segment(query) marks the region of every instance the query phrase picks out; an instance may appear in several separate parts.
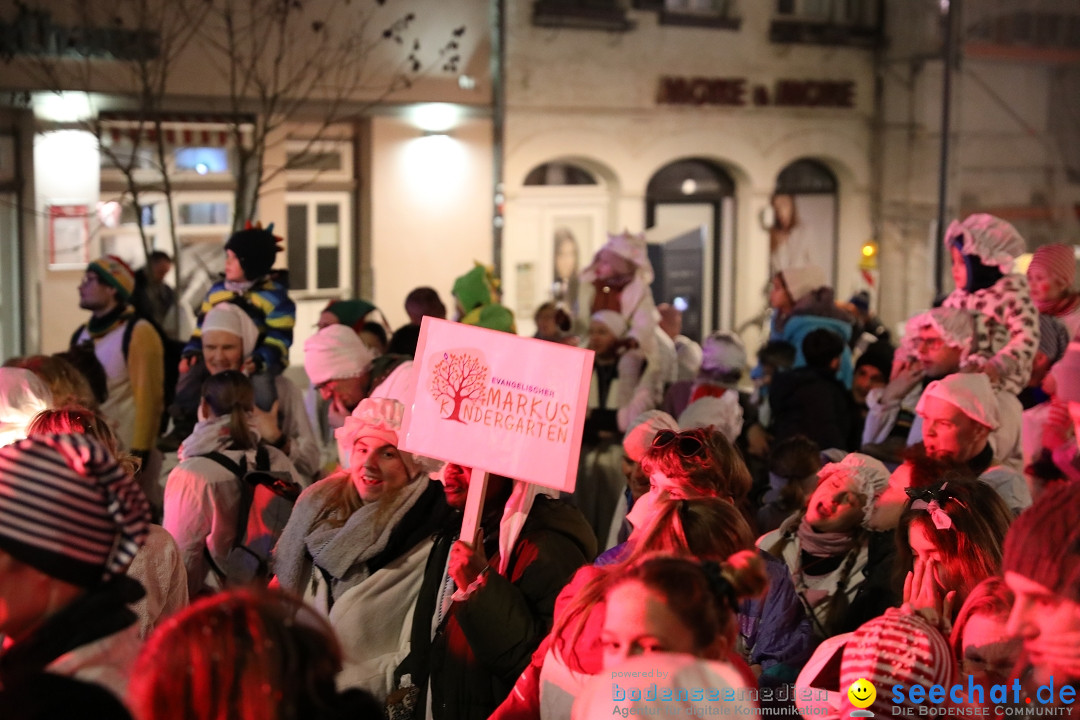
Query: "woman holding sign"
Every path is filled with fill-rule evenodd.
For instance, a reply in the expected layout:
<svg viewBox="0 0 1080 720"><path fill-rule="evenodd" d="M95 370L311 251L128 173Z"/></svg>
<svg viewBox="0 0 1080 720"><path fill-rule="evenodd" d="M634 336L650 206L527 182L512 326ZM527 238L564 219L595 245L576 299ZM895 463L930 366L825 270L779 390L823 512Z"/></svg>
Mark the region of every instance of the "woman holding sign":
<svg viewBox="0 0 1080 720"><path fill-rule="evenodd" d="M393 399L363 399L337 434L343 446L351 448L350 471L326 477L301 494L275 552L275 570L280 586L298 595L327 615L345 650L345 665L338 679L339 688L362 687L383 701L395 686L394 671L408 653L412 614L434 536L452 517L440 484L427 478L431 462L396 449L404 406Z"/></svg>

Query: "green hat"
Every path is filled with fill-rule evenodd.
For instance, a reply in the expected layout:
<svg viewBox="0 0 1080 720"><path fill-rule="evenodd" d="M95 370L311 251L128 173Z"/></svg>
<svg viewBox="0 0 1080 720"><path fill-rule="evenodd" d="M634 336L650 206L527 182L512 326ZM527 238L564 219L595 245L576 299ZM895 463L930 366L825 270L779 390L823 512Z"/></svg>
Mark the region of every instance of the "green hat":
<svg viewBox="0 0 1080 720"><path fill-rule="evenodd" d="M477 265L467 273L456 279L452 290L453 294L461 304L466 313L478 307L492 302L492 293L488 283L486 270L483 266Z"/></svg>
<svg viewBox="0 0 1080 720"><path fill-rule="evenodd" d="M332 313L343 325L351 326L354 330L359 330L366 316L377 308L372 303L361 299L351 300L332 300L322 311Z"/></svg>

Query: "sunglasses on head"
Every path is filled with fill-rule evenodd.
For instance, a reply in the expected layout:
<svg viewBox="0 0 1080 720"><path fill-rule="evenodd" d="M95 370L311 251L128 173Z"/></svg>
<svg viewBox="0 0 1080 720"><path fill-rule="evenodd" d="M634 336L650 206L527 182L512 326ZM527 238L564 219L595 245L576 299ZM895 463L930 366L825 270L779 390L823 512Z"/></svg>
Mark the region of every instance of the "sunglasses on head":
<svg viewBox="0 0 1080 720"><path fill-rule="evenodd" d="M683 458L700 457L705 455L704 444L696 434L685 433L668 430L661 430L655 437L651 447L655 449L664 449L673 445L678 455Z"/></svg>

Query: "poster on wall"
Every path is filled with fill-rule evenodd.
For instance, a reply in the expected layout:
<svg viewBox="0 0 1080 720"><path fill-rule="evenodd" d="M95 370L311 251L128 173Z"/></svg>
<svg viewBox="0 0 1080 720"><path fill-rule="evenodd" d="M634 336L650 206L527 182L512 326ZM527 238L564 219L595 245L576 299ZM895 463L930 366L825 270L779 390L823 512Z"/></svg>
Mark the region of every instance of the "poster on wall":
<svg viewBox="0 0 1080 720"><path fill-rule="evenodd" d="M48 207L49 227L49 270L68 269L83 269L89 262L89 246L90 240L89 209L88 205L52 205Z"/></svg>
<svg viewBox="0 0 1080 720"><path fill-rule="evenodd" d="M582 308L583 294L580 287L580 273L591 260L593 249L593 236L596 231L594 217L591 213L578 215L562 214L553 216L550 246L547 250L551 259L552 274L549 299L561 304L567 309L572 317L578 317L589 308Z"/></svg>
<svg viewBox="0 0 1080 720"><path fill-rule="evenodd" d="M593 351L427 317L423 319L414 366L417 380L415 396L404 412L402 450L569 492L574 489L594 356Z"/></svg>
<svg viewBox="0 0 1080 720"><path fill-rule="evenodd" d="M830 285L835 286L836 198L834 194L798 194L776 193L772 199L772 221L769 228L770 242L770 276L791 267L815 265L823 269Z"/></svg>

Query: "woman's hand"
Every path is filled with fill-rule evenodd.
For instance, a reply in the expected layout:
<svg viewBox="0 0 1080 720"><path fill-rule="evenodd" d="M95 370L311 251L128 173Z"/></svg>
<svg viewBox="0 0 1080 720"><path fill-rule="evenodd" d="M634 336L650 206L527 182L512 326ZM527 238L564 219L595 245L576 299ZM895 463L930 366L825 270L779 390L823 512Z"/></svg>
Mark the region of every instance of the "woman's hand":
<svg viewBox="0 0 1080 720"><path fill-rule="evenodd" d="M253 419L253 423L262 440L271 445L277 445L281 440L283 432L280 428L278 420L279 400L276 400L269 411L265 411L255 405L252 413Z"/></svg>
<svg viewBox="0 0 1080 720"><path fill-rule="evenodd" d="M460 540L454 542L449 555L448 572L460 591L465 591L489 565L483 547L483 534L482 529L478 534L475 546Z"/></svg>
<svg viewBox="0 0 1080 720"><path fill-rule="evenodd" d="M947 638L951 632L953 608L956 592L945 590L938 578L939 563L932 559L923 560L920 558L915 561L914 571L909 572L905 579L903 595L903 609L913 614L918 614L940 630Z"/></svg>

